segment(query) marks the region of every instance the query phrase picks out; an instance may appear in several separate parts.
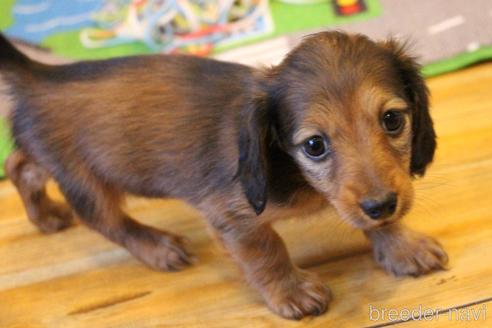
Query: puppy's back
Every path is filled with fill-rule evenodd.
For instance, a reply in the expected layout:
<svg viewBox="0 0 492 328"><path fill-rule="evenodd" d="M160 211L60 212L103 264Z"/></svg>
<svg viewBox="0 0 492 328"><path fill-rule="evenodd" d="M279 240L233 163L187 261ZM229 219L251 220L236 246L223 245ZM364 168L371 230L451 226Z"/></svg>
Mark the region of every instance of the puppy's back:
<svg viewBox="0 0 492 328"><path fill-rule="evenodd" d="M257 85L251 69L244 66L188 56L143 56L84 62L60 66L48 66L33 62L19 52L2 37L0 41L0 74L5 72L10 83L15 106L12 116L13 133L16 144L50 170L53 175L79 170L81 165L106 181L128 191L149 196L161 196L168 194L183 197L209 187L196 184L209 184L234 174L234 167L224 164L224 157L237 157L237 126L239 112ZM184 180L196 182L193 186L179 182ZM211 176L215 179L204 180L203 176Z"/></svg>

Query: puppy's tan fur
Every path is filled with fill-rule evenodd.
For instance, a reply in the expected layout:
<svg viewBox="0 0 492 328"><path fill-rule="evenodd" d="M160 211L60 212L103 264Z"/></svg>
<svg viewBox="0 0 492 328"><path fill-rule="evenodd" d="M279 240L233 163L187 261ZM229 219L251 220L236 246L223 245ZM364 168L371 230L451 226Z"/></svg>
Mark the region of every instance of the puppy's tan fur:
<svg viewBox="0 0 492 328"><path fill-rule="evenodd" d="M397 222L410 209L413 196L411 176L421 175L432 160L435 148L435 136L428 110L427 90L414 61L393 41L376 43L360 35L348 35L338 32L323 32L309 37L276 67L260 70L240 65L186 56L147 56L78 63L64 66L48 66L33 62L13 48L4 38L0 38L0 72L8 81L15 106L11 118L17 149L6 162L6 172L19 191L31 220L43 231L50 232L64 228L71 223L71 207L84 223L125 248L149 266L158 270L178 270L192 261L181 237L140 224L122 210L120 204L125 193L154 197L179 197L199 209L242 270L250 284L259 291L273 311L289 319L324 313L331 298L329 289L312 274L297 268L290 260L282 240L270 226L272 219L314 213L331 203L345 220L364 231L373 243L377 262L395 274L417 275L444 266L447 254L430 238L410 231ZM360 204L363 199L392 191L399 196L395 214L384 220L372 220L361 211ZM330 154L324 161L314 161L303 152L302 143L312 135L325 135L330 141ZM405 129L397 136L388 136L381 125L381 116L388 110L404 111ZM45 183L50 175L58 183L69 205L55 204L45 193Z"/></svg>

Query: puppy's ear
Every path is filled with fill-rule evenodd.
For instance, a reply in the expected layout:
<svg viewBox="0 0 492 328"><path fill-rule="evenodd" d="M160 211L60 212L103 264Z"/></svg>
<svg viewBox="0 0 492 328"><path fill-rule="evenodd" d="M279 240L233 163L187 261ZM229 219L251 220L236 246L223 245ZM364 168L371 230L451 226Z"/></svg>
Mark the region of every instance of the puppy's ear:
<svg viewBox="0 0 492 328"><path fill-rule="evenodd" d="M406 44L401 44L394 40L390 40L384 43L384 46L392 52L393 58L400 77L405 89L405 94L412 106L412 149L410 170L412 175L423 176L428 165L432 162L436 147L436 135L433 127L433 123L429 111L429 91L420 72L420 66L413 57L407 55L405 50Z"/></svg>
<svg viewBox="0 0 492 328"><path fill-rule="evenodd" d="M262 98L252 99L240 113L239 150L239 163L237 175L250 205L252 206L258 216L264 211L267 202L268 162L267 154L269 131L269 119L267 103L266 99Z"/></svg>

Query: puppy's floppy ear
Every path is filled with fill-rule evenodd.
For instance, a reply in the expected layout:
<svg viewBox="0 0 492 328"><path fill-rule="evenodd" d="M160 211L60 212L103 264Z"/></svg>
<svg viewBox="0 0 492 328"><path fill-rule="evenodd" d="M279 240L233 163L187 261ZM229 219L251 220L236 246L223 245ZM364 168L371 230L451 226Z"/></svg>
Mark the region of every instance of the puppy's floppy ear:
<svg viewBox="0 0 492 328"><path fill-rule="evenodd" d="M237 175L247 198L249 203L258 215L264 211L267 201L268 165L267 153L269 132L269 119L267 101L263 96L250 101L240 113L239 150L239 162Z"/></svg>
<svg viewBox="0 0 492 328"><path fill-rule="evenodd" d="M382 45L392 52L395 64L405 89L405 94L412 106L412 148L410 169L412 175L416 175L423 176L428 165L432 162L436 147L436 135L433 126L433 122L430 116L429 109L429 91L420 72L420 66L413 57L407 55L405 52L406 44L401 44L394 40L389 40Z"/></svg>

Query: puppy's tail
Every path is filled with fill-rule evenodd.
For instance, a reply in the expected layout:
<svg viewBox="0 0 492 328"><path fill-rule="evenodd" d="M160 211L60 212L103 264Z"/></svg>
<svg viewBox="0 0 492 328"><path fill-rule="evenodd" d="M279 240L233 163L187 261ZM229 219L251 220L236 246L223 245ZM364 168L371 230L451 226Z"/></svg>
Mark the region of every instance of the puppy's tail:
<svg viewBox="0 0 492 328"><path fill-rule="evenodd" d="M32 61L25 55L15 48L12 44L4 35L0 33L0 73L6 71L16 71L23 70L27 68L31 65Z"/></svg>

